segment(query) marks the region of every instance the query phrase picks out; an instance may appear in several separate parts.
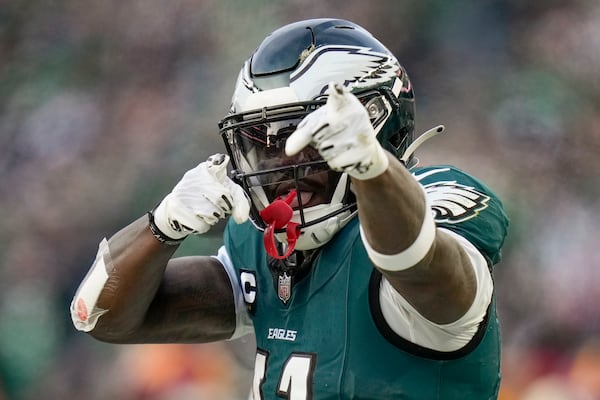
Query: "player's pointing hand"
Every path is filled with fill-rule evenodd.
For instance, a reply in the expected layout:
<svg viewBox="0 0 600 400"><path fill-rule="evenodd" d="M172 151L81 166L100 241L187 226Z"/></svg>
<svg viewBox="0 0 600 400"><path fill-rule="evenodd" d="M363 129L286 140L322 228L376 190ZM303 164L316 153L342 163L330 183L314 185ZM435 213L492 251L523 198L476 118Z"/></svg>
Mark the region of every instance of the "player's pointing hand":
<svg viewBox="0 0 600 400"><path fill-rule="evenodd" d="M344 172L357 179L370 179L379 175L387 169L389 161L385 152L377 140L375 132L371 124L367 111L357 98L345 87L337 83L331 82L327 90L328 98L326 104L310 114L301 121L296 130L287 140L285 149L288 156L296 154L309 145L314 146L333 170Z"/></svg>

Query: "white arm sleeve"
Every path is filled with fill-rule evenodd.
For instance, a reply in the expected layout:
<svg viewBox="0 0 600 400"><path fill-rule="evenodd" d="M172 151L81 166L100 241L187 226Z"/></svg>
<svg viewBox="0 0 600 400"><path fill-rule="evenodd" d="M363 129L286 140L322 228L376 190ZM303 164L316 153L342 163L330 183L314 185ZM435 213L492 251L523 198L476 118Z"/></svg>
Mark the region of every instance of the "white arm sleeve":
<svg viewBox="0 0 600 400"><path fill-rule="evenodd" d="M225 246L221 246L215 258L219 260L228 274L232 288L234 299L236 318L236 327L234 333L229 340L233 340L239 338L248 334L253 333L253 324L248 314L246 306L239 282L234 269L233 264L226 250Z"/></svg>
<svg viewBox="0 0 600 400"><path fill-rule="evenodd" d="M381 282L379 295L382 312L386 322L396 334L409 341L426 348L446 352L458 350L464 346L472 339L485 315L492 297L493 283L485 258L468 240L453 232L442 228L437 228L452 236L459 242L469 257L475 273L477 286L475 298L469 310L460 318L456 321L448 324L437 324L425 318L398 293L384 277Z"/></svg>

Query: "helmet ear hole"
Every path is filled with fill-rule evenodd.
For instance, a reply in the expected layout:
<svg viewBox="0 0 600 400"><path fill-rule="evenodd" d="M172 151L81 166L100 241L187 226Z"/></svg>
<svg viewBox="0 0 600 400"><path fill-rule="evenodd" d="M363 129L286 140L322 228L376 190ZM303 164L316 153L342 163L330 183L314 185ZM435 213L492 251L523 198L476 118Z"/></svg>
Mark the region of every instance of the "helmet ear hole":
<svg viewBox="0 0 600 400"><path fill-rule="evenodd" d="M407 127L403 127L398 131L388 137L388 142L391 147L391 149L396 156L396 157L400 157L403 150L406 147L409 134L409 130Z"/></svg>
<svg viewBox="0 0 600 400"><path fill-rule="evenodd" d="M391 145L394 149L399 150L403 142L403 139L405 135L399 132L390 137L389 140L390 145Z"/></svg>

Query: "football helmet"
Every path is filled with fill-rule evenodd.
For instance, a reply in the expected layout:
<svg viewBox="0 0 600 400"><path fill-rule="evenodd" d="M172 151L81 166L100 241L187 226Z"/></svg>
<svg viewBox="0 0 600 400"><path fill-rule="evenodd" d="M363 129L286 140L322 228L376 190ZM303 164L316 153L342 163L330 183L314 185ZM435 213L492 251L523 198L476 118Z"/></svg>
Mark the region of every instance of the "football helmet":
<svg viewBox="0 0 600 400"><path fill-rule="evenodd" d="M269 226L261 216L261 211L277 200L286 198L293 211L292 220L300 233L294 246L299 250L316 249L328 241L356 214L356 200L350 189L350 180L346 174L332 171L316 150L309 146L293 157L286 156L284 149L286 140L305 116L325 103L328 83L334 81L341 83L360 99L366 108L381 145L400 159L413 140L415 115L413 89L405 70L387 48L363 28L349 21L337 19L312 19L283 26L267 36L244 64L238 76L228 115L218 123L220 132L232 161L234 180L242 186L251 201L250 218L257 228L264 230ZM280 226L274 235L281 244L287 245L286 229Z"/></svg>

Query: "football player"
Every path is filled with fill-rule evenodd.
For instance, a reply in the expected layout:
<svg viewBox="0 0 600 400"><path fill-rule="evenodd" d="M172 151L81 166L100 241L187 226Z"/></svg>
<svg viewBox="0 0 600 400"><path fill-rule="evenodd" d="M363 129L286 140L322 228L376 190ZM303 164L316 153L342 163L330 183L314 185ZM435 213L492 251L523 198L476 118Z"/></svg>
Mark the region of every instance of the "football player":
<svg viewBox="0 0 600 400"><path fill-rule="evenodd" d="M443 131L442 125L414 138L414 92L406 72L389 50L362 27L341 19L315 19L288 24L268 35L244 64L237 78L231 108L219 125L228 155L216 154L187 172L156 208L100 243L96 259L75 295L70 309L75 326L100 340L117 343L179 342L194 343L234 339L253 332L257 343L252 398L256 400L280 397L299 400L316 398L423 399L496 399L500 381L500 343L491 269L498 261L509 223L500 201L486 185L468 174L448 165L419 167L414 151L423 141ZM200 235L229 215L222 248L214 256L172 257L181 242L190 235Z"/></svg>

